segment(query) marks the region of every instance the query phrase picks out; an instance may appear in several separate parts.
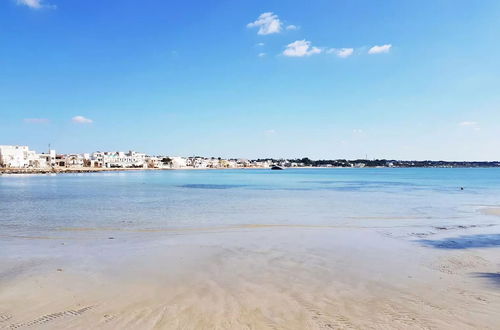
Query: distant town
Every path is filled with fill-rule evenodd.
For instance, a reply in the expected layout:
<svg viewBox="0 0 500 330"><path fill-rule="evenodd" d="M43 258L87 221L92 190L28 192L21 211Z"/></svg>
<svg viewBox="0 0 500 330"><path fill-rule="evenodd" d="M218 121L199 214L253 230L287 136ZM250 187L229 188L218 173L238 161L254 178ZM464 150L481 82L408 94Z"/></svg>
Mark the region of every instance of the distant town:
<svg viewBox="0 0 500 330"><path fill-rule="evenodd" d="M121 169L205 169L244 168L269 168L278 167L282 168L321 167L359 168L366 167L441 167L445 168L464 167L500 167L500 161L434 161L428 160L420 161L377 159L373 160L365 159L348 160L344 159L324 160L312 160L308 158L294 159L275 159L271 158L259 159L244 159L240 158L228 159L196 156L188 157L165 155L148 155L144 153L133 151L120 151L66 154L59 154L54 150L49 148L46 153L38 153L27 146L0 145L0 173L61 172L88 172Z"/></svg>

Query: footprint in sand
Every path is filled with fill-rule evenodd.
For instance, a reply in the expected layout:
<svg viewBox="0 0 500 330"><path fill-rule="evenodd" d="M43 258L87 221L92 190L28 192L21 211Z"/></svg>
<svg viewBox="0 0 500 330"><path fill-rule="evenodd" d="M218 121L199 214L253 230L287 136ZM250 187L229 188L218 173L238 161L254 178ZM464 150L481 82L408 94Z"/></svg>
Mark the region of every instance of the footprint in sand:
<svg viewBox="0 0 500 330"><path fill-rule="evenodd" d="M328 315L323 313L316 308L311 304L306 302L302 299L298 297L294 297L296 301L306 309L310 313L312 318L316 324L318 328L323 329L355 329L355 326L351 323L349 319L341 315Z"/></svg>
<svg viewBox="0 0 500 330"><path fill-rule="evenodd" d="M58 319L62 317L71 316L78 316L93 308L95 306L88 306L83 308L75 310L68 310L60 312L44 315L34 320L23 323L11 324L9 328L14 329L25 327L29 327L46 324L51 321Z"/></svg>
<svg viewBox="0 0 500 330"><path fill-rule="evenodd" d="M115 315L104 314L103 316L104 318L104 322L107 323L112 321L118 317Z"/></svg>
<svg viewBox="0 0 500 330"><path fill-rule="evenodd" d="M0 315L0 322L5 322L11 319L13 317L10 315Z"/></svg>
<svg viewBox="0 0 500 330"><path fill-rule="evenodd" d="M409 327L417 329L431 329L431 327L423 324L418 320L414 314L410 312L402 311L396 309L391 306L387 306L389 307L382 313L393 322L401 324L405 327Z"/></svg>

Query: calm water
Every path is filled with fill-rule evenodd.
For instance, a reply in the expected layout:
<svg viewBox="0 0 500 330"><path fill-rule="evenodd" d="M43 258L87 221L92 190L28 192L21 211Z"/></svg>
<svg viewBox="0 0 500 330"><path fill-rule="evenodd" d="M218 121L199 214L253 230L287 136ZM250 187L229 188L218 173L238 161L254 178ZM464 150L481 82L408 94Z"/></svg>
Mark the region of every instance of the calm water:
<svg viewBox="0 0 500 330"><path fill-rule="evenodd" d="M498 218L479 214L479 206L500 206L500 169L382 169L288 169L283 171L257 170L204 170L150 171L56 175L0 176L0 229L3 237L86 229L127 230L152 230L238 226L245 224L318 225L352 227L373 227L378 228L487 225L498 224Z"/></svg>

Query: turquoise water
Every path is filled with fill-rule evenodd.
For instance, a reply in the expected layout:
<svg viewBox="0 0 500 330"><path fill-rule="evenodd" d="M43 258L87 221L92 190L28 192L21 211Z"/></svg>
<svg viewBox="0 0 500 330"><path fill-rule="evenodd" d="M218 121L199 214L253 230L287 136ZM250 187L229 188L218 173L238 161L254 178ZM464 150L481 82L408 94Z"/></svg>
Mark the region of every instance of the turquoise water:
<svg viewBox="0 0 500 330"><path fill-rule="evenodd" d="M434 169L430 168L402 169L377 168L373 169L288 169L283 171L257 170L192 170L113 172L82 174L11 176L0 176L0 227L3 236L47 234L75 229L138 230L164 230L184 228L214 228L253 224L391 228L402 227L413 228L408 232L415 232L416 228L428 228L446 226L497 225L498 218L481 214L478 209L483 206L500 206L500 169Z"/></svg>

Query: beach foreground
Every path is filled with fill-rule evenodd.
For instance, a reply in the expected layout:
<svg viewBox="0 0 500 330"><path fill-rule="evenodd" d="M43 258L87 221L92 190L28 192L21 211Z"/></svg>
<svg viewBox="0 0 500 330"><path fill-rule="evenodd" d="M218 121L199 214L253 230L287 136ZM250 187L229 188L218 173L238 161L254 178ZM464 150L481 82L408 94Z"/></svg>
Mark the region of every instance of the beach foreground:
<svg viewBox="0 0 500 330"><path fill-rule="evenodd" d="M153 241L145 243L132 233L118 233L114 239L105 238L90 248L86 240L53 239L35 258L3 258L0 297L0 326L7 328L100 328L105 329L128 328L178 328L189 329L212 328L279 328L294 329L353 328L474 329L494 329L500 323L500 299L497 269L498 249L448 250L443 251L396 240L371 230L301 227L281 228L265 227L239 228L192 232L156 233ZM21 249L27 239L12 246Z"/></svg>
<svg viewBox="0 0 500 330"><path fill-rule="evenodd" d="M282 190L255 193L241 188L222 189L182 185L175 192L189 191L189 197L172 200L172 195L159 193L166 184L156 186L147 180L153 175L171 176L177 173L148 174L112 174L98 179L115 188L114 192L133 183L134 189L125 189L119 197L128 202L116 209L116 201L97 202L81 192L92 176L11 178L3 182L1 198L25 213L3 211L0 245L0 328L73 329L460 329L496 329L500 323L500 244L498 207L466 206L463 200L493 202L476 193L447 199L451 192L425 191L423 195L440 196L444 205L418 199L420 192L398 193L337 190L333 191ZM34 191L48 191L54 196L70 183L79 187L79 193L66 198L46 198L38 205ZM407 203L432 203L432 207L424 212L420 206ZM197 179L223 175L192 173ZM372 205L369 200L381 194L385 196ZM160 226L156 219L175 219ZM68 206L80 212L64 214ZM402 212L400 198L408 200ZM90 206L93 217L83 211ZM358 209L346 204L352 200ZM150 191L144 197L140 190ZM457 200L461 207L450 204ZM18 198L20 190L25 199Z"/></svg>

